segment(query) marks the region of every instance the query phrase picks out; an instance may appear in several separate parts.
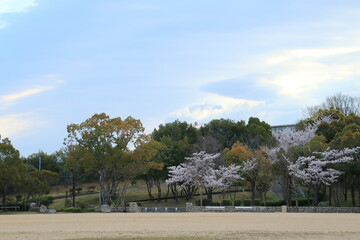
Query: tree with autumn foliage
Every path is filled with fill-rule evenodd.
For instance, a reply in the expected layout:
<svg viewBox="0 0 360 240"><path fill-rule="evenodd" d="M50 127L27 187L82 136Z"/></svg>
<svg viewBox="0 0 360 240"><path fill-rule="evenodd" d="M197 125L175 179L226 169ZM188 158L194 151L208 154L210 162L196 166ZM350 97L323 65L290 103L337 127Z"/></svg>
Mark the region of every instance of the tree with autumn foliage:
<svg viewBox="0 0 360 240"><path fill-rule="evenodd" d="M236 164L242 167L242 175L244 179L250 183L252 205L253 203L257 192L260 192L262 198L263 195L266 201L266 192L270 189L272 180L271 165L270 161L265 157L266 149L261 149L253 151L248 150L248 148L240 143L241 142L236 142L231 149L224 149L225 161L226 165L232 164Z"/></svg>
<svg viewBox="0 0 360 240"><path fill-rule="evenodd" d="M66 145L78 145L87 155L86 160L83 165L89 170L97 171L99 175L99 180L101 192L101 203L110 205L112 197L114 197L119 191L122 199L125 192L128 181L143 169L144 164L141 158L130 149L130 144L136 148L142 145L146 142L146 138L144 134L144 130L141 121L128 116L126 119L116 118L111 118L104 113L100 114L95 114L91 117L80 124L71 124L67 126L68 137L64 140ZM124 184L120 190L117 189L122 181Z"/></svg>

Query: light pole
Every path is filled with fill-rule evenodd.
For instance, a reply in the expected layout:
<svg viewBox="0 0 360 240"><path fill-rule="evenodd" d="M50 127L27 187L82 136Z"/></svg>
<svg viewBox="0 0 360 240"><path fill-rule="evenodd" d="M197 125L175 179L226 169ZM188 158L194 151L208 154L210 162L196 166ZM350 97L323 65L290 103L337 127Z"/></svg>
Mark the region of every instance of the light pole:
<svg viewBox="0 0 360 240"><path fill-rule="evenodd" d="M99 178L100 182L99 180L100 185L99 194L99 209L101 210L102 201L101 197L102 191L102 187L101 180L102 180L101 176L101 172L99 171L98 170L99 176Z"/></svg>
<svg viewBox="0 0 360 240"><path fill-rule="evenodd" d="M38 167L40 172L41 168L41 156L39 156L39 166Z"/></svg>

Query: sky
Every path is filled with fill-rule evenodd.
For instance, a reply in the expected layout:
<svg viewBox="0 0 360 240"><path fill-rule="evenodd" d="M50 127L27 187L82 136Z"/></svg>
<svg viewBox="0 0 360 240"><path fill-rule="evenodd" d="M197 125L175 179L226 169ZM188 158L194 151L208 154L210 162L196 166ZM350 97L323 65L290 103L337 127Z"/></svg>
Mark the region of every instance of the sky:
<svg viewBox="0 0 360 240"><path fill-rule="evenodd" d="M326 97L339 93L360 97L360 1L356 0L306 0L298 1L276 0L226 0L222 1L204 0L190 1L144 0L0 0L0 134L2 138L8 137L23 157L41 151L51 153L63 147L63 139L67 136L66 125L73 123L79 124L96 113L104 112L111 117L133 117L141 120L148 134L160 125L177 119L191 123L204 124L214 119L224 118L236 121L245 120L252 116L273 125L292 124L304 117L303 111L305 107L320 104Z"/></svg>

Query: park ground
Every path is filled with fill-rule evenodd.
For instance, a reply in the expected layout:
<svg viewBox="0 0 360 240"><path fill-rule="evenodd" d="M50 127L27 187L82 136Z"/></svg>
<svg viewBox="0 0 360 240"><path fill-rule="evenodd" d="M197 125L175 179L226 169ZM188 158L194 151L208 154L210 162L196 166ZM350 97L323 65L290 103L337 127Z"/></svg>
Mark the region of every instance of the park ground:
<svg viewBox="0 0 360 240"><path fill-rule="evenodd" d="M26 214L0 215L0 240L26 240L31 239L35 240L62 239L102 239L141 239L145 240L156 239L168 239L172 240L179 239L191 240L198 239L202 240L209 239L251 239L256 240L275 239L279 240L292 239L321 239L325 240L340 239L360 239L360 214L338 214L288 213L106 213L92 213L72 214L59 213L55 214Z"/></svg>

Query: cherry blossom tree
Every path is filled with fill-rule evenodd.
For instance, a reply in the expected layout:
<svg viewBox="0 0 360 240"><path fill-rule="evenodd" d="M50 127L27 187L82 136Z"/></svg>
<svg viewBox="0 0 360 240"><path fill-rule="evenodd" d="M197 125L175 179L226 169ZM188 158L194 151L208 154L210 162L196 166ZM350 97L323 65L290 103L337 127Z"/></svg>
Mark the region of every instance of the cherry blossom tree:
<svg viewBox="0 0 360 240"><path fill-rule="evenodd" d="M240 171L240 166L231 165L227 167L222 167L216 168L214 163L215 159L219 157L220 154L209 154L203 151L202 152L194 153L193 152L192 157L185 158L186 162L181 164L177 166L173 166L169 167L169 177L166 181L167 184L171 184L176 183L180 184L180 188L183 189L187 186L199 188L200 190L200 203L202 206L202 193L201 189L212 188L226 189L232 184L232 180L241 179L241 177L238 172Z"/></svg>
<svg viewBox="0 0 360 240"><path fill-rule="evenodd" d="M341 163L348 163L354 160L352 156L360 151L360 147L352 148L353 149L346 148L342 150L328 149L325 151L320 153L316 153L312 156L304 157L299 157L296 162L293 163L288 166L289 174L299 179L305 185L313 188L315 192L314 197L314 205L318 205L318 199L320 187L323 185L327 185L328 186L335 182L342 173L342 172L331 167Z"/></svg>
<svg viewBox="0 0 360 240"><path fill-rule="evenodd" d="M278 142L278 146L274 148L269 149L268 154L269 159L274 163L274 167L275 171L280 177L283 188L284 195L287 205L291 205L291 198L292 192L296 189L292 177L293 177L290 173L288 167L291 163L295 162L297 158L301 155L301 149L303 149L306 143L310 141L314 137L319 125L323 123L330 123L333 119L329 116L325 116L315 120L310 124L306 125L303 130L298 130L298 131L289 128L279 132L273 133L273 137L274 136Z"/></svg>

